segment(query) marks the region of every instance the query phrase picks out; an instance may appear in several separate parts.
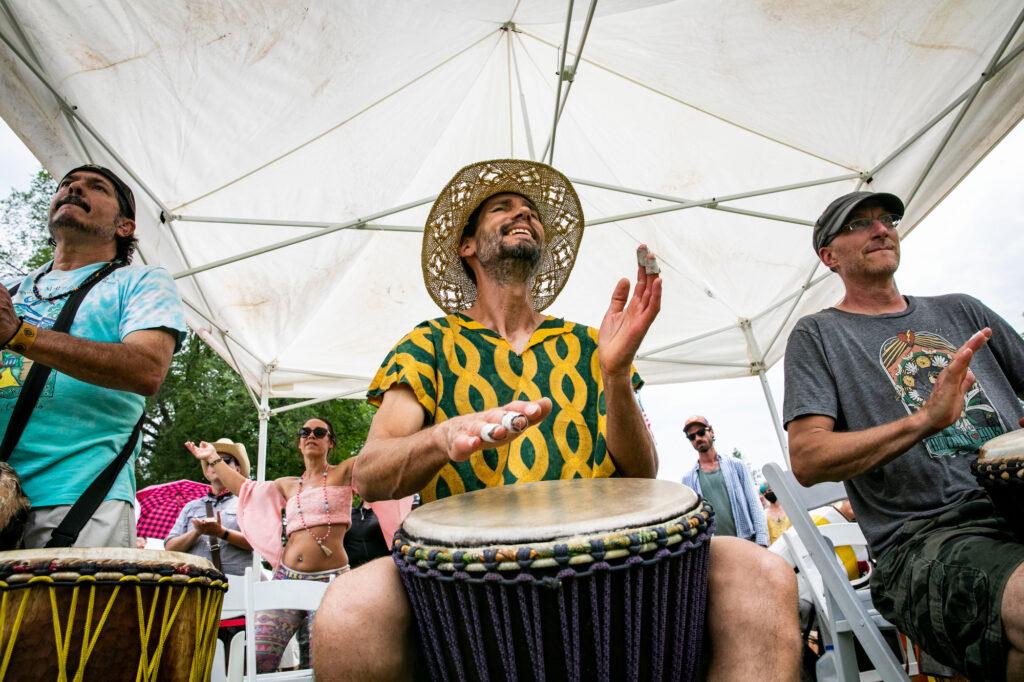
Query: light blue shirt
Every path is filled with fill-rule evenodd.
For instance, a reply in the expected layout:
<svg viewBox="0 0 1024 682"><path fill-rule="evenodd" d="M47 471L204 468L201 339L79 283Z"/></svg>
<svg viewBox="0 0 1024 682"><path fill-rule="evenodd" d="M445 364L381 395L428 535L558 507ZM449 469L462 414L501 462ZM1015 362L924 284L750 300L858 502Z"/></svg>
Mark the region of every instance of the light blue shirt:
<svg viewBox="0 0 1024 682"><path fill-rule="evenodd" d="M8 461L20 476L26 494L34 507L74 504L89 485L124 447L145 406L145 398L139 394L100 387L52 370L20 440ZM175 351L179 348L186 331L183 306L169 272L154 265L118 268L93 287L83 301L69 330L72 336L99 342L117 343L136 330L163 329L175 336ZM32 360L4 350L0 367L0 429L5 432ZM33 278L50 264L24 277L14 298L16 313L27 321L43 328L52 327L67 297L49 303L33 294ZM96 263L71 271L50 271L39 282L40 295L47 297L73 289L105 264ZM133 501L135 491L134 462L141 448L141 439L128 463L121 471L105 500ZM8 289L20 281L16 279L4 282Z"/></svg>
<svg viewBox="0 0 1024 682"><path fill-rule="evenodd" d="M755 492L751 478L746 466L741 460L731 456L724 457L717 455L727 488L738 538L753 538L756 543L766 547L768 543L767 523L764 511ZM695 491L698 495L702 494L698 478L699 460L692 470L684 475L681 482Z"/></svg>

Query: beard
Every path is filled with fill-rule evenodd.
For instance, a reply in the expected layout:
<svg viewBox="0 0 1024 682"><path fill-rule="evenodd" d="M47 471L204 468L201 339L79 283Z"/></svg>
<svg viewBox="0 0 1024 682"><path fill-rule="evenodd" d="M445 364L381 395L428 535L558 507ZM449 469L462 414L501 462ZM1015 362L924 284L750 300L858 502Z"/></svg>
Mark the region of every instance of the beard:
<svg viewBox="0 0 1024 682"><path fill-rule="evenodd" d="M52 237L56 237L57 231L62 230L66 230L72 232L89 232L89 226L82 221L74 217L66 215L59 215L50 220L48 226L49 231Z"/></svg>
<svg viewBox="0 0 1024 682"><path fill-rule="evenodd" d="M503 243L500 234L487 243L479 254L481 266L498 284L526 283L535 273L541 257L541 246L533 242L526 243L520 242L510 245Z"/></svg>

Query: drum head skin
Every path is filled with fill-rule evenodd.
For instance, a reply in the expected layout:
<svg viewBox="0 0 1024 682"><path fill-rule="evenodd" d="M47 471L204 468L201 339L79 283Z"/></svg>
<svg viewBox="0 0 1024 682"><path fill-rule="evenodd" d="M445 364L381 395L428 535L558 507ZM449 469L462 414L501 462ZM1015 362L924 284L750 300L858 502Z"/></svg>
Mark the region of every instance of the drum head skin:
<svg viewBox="0 0 1024 682"><path fill-rule="evenodd" d="M100 548L42 548L0 552L0 565L13 561L35 563L43 561L48 562L57 562L64 566L72 566L77 563L87 563L107 566L114 565L133 565L140 566L153 564L190 567L202 571L215 571L213 564L206 559L185 553L177 552L123 548L98 547Z"/></svg>
<svg viewBox="0 0 1024 682"><path fill-rule="evenodd" d="M534 482L475 491L432 502L412 511L402 525L402 535L413 541L443 546L462 547L543 542L558 539L601 534L621 529L651 526L682 516L697 506L699 498L690 488L670 481L647 479L598 478Z"/></svg>
<svg viewBox="0 0 1024 682"><path fill-rule="evenodd" d="M1013 460L1019 460L1024 459L1024 429L1017 429L988 440L982 447L980 453L980 460L989 461L996 461L1008 459Z"/></svg>

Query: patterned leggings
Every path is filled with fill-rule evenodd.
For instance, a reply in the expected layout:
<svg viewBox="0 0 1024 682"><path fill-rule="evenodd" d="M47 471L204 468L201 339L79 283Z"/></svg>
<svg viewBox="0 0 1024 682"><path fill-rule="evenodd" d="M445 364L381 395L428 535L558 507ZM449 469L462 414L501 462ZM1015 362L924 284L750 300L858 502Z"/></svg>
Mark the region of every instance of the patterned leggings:
<svg viewBox="0 0 1024 682"><path fill-rule="evenodd" d="M276 671L288 642L305 622L305 633L311 633L315 611L289 610L260 611L256 617L256 650L257 672L262 673ZM339 568L316 572L305 572L289 568L282 563L272 576L272 580L308 580L324 582L330 582L335 576L350 570L348 565ZM304 655L309 648L309 639L299 643ZM303 664L307 656L303 655Z"/></svg>

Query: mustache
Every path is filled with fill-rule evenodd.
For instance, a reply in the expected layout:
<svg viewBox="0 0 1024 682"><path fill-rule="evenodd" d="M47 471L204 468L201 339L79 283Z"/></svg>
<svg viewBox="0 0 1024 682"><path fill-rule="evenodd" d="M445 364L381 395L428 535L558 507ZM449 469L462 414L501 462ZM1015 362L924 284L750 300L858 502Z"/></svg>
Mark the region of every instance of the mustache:
<svg viewBox="0 0 1024 682"><path fill-rule="evenodd" d="M528 222L518 221L502 228L501 233L502 236L506 236L511 233L514 229L526 229L536 241L538 237L536 231Z"/></svg>
<svg viewBox="0 0 1024 682"><path fill-rule="evenodd" d="M73 204L81 208L87 212L91 210L89 205L82 199L76 195L70 194L57 202L53 209L56 210L65 205Z"/></svg>

